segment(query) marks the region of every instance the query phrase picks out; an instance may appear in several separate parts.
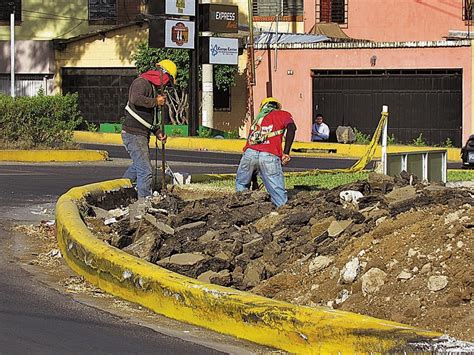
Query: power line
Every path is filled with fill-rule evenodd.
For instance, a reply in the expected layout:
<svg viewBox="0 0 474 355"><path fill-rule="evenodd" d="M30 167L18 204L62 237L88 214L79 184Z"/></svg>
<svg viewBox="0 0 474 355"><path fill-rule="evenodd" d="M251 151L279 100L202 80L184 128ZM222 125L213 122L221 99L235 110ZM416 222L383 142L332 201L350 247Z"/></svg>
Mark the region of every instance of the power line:
<svg viewBox="0 0 474 355"><path fill-rule="evenodd" d="M22 11L25 12L34 13L38 14L51 16L57 19L66 19L83 20L87 20L89 19L66 16L60 15L44 12L39 11L27 10L23 9Z"/></svg>
<svg viewBox="0 0 474 355"><path fill-rule="evenodd" d="M75 26L71 28L71 29L64 33L57 36L55 37L61 37L71 32L82 24L85 20L84 20L80 22Z"/></svg>
<svg viewBox="0 0 474 355"><path fill-rule="evenodd" d="M69 21L73 20L82 21L88 20L86 19L81 19L77 18L77 19L72 18L70 19L63 18L59 18L40 16L34 16L25 14L23 17L33 19L45 19L59 21Z"/></svg>

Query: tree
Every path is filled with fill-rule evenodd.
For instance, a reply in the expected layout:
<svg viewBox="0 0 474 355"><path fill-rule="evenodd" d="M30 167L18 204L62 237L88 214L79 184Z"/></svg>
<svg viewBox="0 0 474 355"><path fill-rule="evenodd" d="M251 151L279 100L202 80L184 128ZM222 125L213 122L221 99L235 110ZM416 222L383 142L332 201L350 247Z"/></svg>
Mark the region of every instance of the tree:
<svg viewBox="0 0 474 355"><path fill-rule="evenodd" d="M175 62L178 68L177 82L174 89L168 90L168 104L170 121L174 124L188 124L188 110L189 96L188 87L190 76L190 51L181 49L155 48L150 48L146 42L142 42L137 45L137 50L130 56L140 74L148 70L156 69L155 64L164 59L169 59ZM226 90L235 85L235 74L237 71L237 66L225 65L216 65L214 68L214 82L217 87L222 90Z"/></svg>

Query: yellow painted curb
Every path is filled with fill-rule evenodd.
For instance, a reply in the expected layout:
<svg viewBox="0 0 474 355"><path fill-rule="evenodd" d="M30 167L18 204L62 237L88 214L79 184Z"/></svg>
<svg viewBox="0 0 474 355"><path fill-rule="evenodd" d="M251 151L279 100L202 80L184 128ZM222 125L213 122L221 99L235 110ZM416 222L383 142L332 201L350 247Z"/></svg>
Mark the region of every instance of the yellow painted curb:
<svg viewBox="0 0 474 355"><path fill-rule="evenodd" d="M9 161L32 162L73 161L100 161L108 159L108 152L96 150L0 150L0 161Z"/></svg>
<svg viewBox="0 0 474 355"><path fill-rule="evenodd" d="M57 239L64 258L71 268L90 282L109 293L139 304L168 317L200 326L261 344L278 348L294 353L314 354L383 353L403 349L409 342L434 339L442 335L434 332L423 330L397 323L351 313L324 308L303 307L262 297L228 288L203 283L197 280L182 276L130 255L99 240L90 232L82 221L76 204L87 194L98 194L104 191L117 189L130 186L129 180L121 179L73 188L59 198L56 207Z"/></svg>
<svg viewBox="0 0 474 355"><path fill-rule="evenodd" d="M241 153L246 141L239 139L222 139L210 138L188 137L169 137L166 147L172 149L195 150L213 151L232 152ZM291 149L301 149L320 150L324 151L335 150L337 153L325 153L321 152L307 153L292 153L292 155L311 156L337 157L354 158L360 158L367 150L368 145L346 144L315 142L294 142ZM74 131L74 140L79 143L121 145L122 141L119 133L104 133L80 131ZM420 147L396 145L389 145L387 149L388 153L419 151L434 150L439 150L440 148L434 147ZM452 161L461 162L460 152L460 148L442 148L447 150L448 161ZM378 146L375 153L375 158L380 159L381 155L381 147ZM154 136L150 141L150 147L155 147Z"/></svg>

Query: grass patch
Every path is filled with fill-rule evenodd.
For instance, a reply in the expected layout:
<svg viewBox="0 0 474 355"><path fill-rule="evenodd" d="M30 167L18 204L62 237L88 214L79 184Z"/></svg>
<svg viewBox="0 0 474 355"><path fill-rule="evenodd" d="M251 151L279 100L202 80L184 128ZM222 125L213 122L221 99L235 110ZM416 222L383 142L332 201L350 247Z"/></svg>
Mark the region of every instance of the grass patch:
<svg viewBox="0 0 474 355"><path fill-rule="evenodd" d="M447 180L451 182L458 181L473 181L474 179L474 169L469 170L465 169L467 170L448 170L447 173Z"/></svg>
<svg viewBox="0 0 474 355"><path fill-rule="evenodd" d="M313 175L303 176L287 176L285 180L286 188L291 189L297 186L312 186L317 187L323 189L331 189L338 186L358 181L367 179L369 172L367 171L364 171L356 173L340 173L334 174L322 173Z"/></svg>
<svg viewBox="0 0 474 355"><path fill-rule="evenodd" d="M343 185L358 181L367 179L369 171L364 171L356 173L342 173L334 174L322 173L313 175L301 176L285 176L285 185L287 189L292 189L298 186L314 187L320 189L331 189ZM204 190L216 188L222 191L233 191L235 187L235 179L230 179L226 180L222 180L205 183L197 183L192 186ZM465 181L474 180L474 169L472 170L448 170L448 181Z"/></svg>

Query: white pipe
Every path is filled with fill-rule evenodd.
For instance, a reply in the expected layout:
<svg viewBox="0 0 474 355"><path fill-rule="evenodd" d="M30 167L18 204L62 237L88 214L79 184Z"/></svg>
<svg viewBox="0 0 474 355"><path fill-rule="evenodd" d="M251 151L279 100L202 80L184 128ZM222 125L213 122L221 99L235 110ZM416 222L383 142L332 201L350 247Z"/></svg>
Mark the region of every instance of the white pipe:
<svg viewBox="0 0 474 355"><path fill-rule="evenodd" d="M14 31L15 21L15 15L13 10L10 16L10 38L11 40L10 47L11 61L10 59L11 79L11 97L15 97L15 35Z"/></svg>
<svg viewBox="0 0 474 355"><path fill-rule="evenodd" d="M383 174L387 174L387 150L388 130L388 118L385 122L383 129L382 138L382 155L381 157L383 170ZM388 114L388 106L384 105L382 109L382 114Z"/></svg>
<svg viewBox="0 0 474 355"><path fill-rule="evenodd" d="M214 128L213 115L213 68L213 64L202 64L202 125L210 128Z"/></svg>

